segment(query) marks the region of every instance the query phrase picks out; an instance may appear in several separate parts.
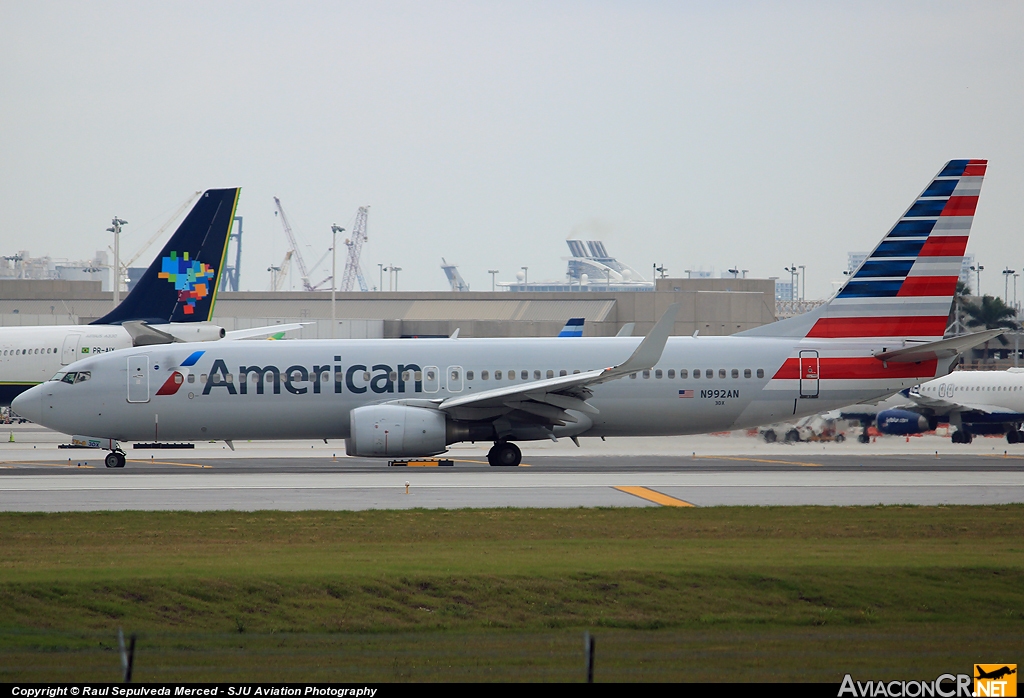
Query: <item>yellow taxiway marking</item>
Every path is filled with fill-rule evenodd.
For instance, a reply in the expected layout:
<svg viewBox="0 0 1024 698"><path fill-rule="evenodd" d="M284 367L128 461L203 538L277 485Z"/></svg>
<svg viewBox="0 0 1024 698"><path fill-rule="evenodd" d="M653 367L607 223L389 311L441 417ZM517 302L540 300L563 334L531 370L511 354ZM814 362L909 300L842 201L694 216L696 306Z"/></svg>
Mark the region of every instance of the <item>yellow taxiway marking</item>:
<svg viewBox="0 0 1024 698"><path fill-rule="evenodd" d="M173 465L174 466L200 468L207 469L212 468L215 466L191 463L168 461L160 461L140 459L131 459L126 462L132 463L153 464Z"/></svg>
<svg viewBox="0 0 1024 698"><path fill-rule="evenodd" d="M985 457L999 458L1018 459L1024 459L1024 456L1018 455L1008 454L987 453L983 454L978 454Z"/></svg>
<svg viewBox="0 0 1024 698"><path fill-rule="evenodd" d="M95 466L87 465L78 465L77 463L65 462L24 461L9 461L2 464L4 468L13 468L17 466L32 466L55 467L67 467L74 468L78 467L87 468L92 468Z"/></svg>
<svg viewBox="0 0 1024 698"><path fill-rule="evenodd" d="M633 486L617 486L613 489L665 506L682 507L694 507L695 505L685 501L656 491L645 487Z"/></svg>
<svg viewBox="0 0 1024 698"><path fill-rule="evenodd" d="M756 458L732 456L694 456L694 458L701 459L713 459L739 461L754 462L776 464L797 465L805 467L822 467L822 465L817 463L812 463L792 461Z"/></svg>

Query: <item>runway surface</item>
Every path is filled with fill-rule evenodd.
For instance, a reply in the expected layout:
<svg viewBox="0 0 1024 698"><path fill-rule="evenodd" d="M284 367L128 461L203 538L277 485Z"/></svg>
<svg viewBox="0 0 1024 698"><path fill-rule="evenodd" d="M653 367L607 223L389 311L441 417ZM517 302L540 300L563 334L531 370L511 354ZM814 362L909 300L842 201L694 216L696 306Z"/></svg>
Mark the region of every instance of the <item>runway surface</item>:
<svg viewBox="0 0 1024 698"><path fill-rule="evenodd" d="M30 425L7 429L14 441L0 444L0 511L328 509L507 507L948 504L994 504L1024 502L1024 447L1010 447L995 439L980 439L970 446L957 448L938 437L890 440L874 444L767 444L744 435L619 440L618 444L593 441L580 450L567 443L526 445L522 467L493 469L486 464L484 447L470 445L453 449L454 467L388 467L386 461L343 457L343 445L305 442L239 443L233 452L222 444L198 444L190 451L127 450L129 461L125 469L103 468L103 451L57 449L64 437Z"/></svg>

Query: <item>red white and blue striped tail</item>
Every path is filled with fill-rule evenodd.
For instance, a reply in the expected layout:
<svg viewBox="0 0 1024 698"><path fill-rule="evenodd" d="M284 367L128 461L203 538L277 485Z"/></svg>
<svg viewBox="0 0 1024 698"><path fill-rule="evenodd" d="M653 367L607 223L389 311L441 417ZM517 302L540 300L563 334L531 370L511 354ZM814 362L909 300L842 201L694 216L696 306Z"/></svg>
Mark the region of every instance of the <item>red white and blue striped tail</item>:
<svg viewBox="0 0 1024 698"><path fill-rule="evenodd" d="M988 160L965 160L949 161L830 301L813 312L752 330L747 333L774 336L805 336L815 338L883 338L896 337L932 341L941 339L944 335Z"/></svg>

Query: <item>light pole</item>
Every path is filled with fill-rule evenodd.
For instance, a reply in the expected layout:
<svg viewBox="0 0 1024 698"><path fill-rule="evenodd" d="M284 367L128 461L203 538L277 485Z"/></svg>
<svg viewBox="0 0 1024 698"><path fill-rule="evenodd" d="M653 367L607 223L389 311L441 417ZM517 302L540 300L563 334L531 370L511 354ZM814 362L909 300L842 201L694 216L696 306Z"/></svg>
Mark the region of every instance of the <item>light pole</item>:
<svg viewBox="0 0 1024 698"><path fill-rule="evenodd" d="M731 274L734 279L738 278L740 271L738 268L731 268L726 271Z"/></svg>
<svg viewBox="0 0 1024 698"><path fill-rule="evenodd" d="M380 270L379 290L382 291L383 289L383 274L384 266L382 263L378 263L378 266Z"/></svg>
<svg viewBox="0 0 1024 698"><path fill-rule="evenodd" d="M499 273L499 270L493 269L492 270L488 270L488 273L491 274L492 278L492 292L496 291L495 286L495 282L496 274Z"/></svg>
<svg viewBox="0 0 1024 698"><path fill-rule="evenodd" d="M797 283L795 280L799 273L798 268L794 263L789 267L785 267L785 271L789 272L791 275L791 300L796 300L797 292Z"/></svg>
<svg viewBox="0 0 1024 698"><path fill-rule="evenodd" d="M976 279L977 279L975 291L976 295L981 296L980 283L980 273L984 270L984 266L979 264L968 267L970 270L976 272Z"/></svg>
<svg viewBox="0 0 1024 698"><path fill-rule="evenodd" d="M801 282L802 289L800 295L800 301L806 300L806 294L805 296L806 286L806 282L805 265L799 265Z"/></svg>
<svg viewBox="0 0 1024 698"><path fill-rule="evenodd" d="M528 285L528 267L526 266L522 266L521 268L524 272L524 290L526 290Z"/></svg>
<svg viewBox="0 0 1024 698"><path fill-rule="evenodd" d="M402 269L401 267L397 267L392 265L391 269L394 274L394 289L397 293L398 289L398 274Z"/></svg>
<svg viewBox="0 0 1024 698"><path fill-rule="evenodd" d="M1008 289L1008 285L1010 277L1014 275L1015 271L1007 267L1001 272L1004 276L1004 304L1009 305Z"/></svg>
<svg viewBox="0 0 1024 698"><path fill-rule="evenodd" d="M659 266L656 264L654 271L660 274L660 278L664 279L668 270L663 264Z"/></svg>
<svg viewBox="0 0 1024 698"><path fill-rule="evenodd" d="M112 220L112 226L106 230L114 234L114 266L113 303L114 307L118 307L120 300L120 290L121 276L119 253L119 236L121 232L121 227L128 222L115 216Z"/></svg>
<svg viewBox="0 0 1024 698"><path fill-rule="evenodd" d="M331 227L332 233L332 281L331 298L332 322L331 339L336 339L336 290L337 286L336 273L336 240L338 232L344 232L344 229L333 223Z"/></svg>

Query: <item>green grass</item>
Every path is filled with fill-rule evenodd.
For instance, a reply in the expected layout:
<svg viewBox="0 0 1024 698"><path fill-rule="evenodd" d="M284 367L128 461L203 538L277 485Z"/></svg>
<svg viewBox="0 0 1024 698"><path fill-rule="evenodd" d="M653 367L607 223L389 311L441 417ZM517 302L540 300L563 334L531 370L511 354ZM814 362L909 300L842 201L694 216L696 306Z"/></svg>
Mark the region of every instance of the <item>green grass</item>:
<svg viewBox="0 0 1024 698"><path fill-rule="evenodd" d="M1017 662L1024 643L1024 506L934 507L503 510L332 512L0 514L0 680L109 680L117 676L116 629L139 633L138 680L573 680L581 677L583 629L597 636L599 680L718 680L726 670L732 680L793 679L837 681L848 671L929 678L946 671L967 672L974 661Z"/></svg>

